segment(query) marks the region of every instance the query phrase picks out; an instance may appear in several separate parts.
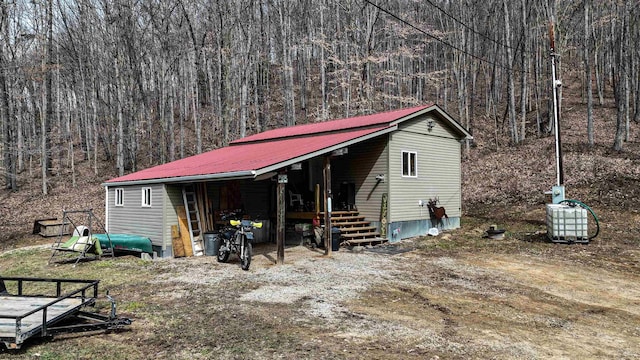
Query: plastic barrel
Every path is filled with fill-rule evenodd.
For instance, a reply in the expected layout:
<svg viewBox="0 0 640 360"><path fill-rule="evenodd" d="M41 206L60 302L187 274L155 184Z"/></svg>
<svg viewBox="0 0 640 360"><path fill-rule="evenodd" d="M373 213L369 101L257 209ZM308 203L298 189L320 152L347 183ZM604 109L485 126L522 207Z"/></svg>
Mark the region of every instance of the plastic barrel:
<svg viewBox="0 0 640 360"><path fill-rule="evenodd" d="M204 235L205 251L205 255L210 256L216 256L218 252L220 245L220 236L218 232L205 232Z"/></svg>
<svg viewBox="0 0 640 360"><path fill-rule="evenodd" d="M340 246L341 232L339 228L335 227L334 226L331 230L332 247L332 251L339 251Z"/></svg>

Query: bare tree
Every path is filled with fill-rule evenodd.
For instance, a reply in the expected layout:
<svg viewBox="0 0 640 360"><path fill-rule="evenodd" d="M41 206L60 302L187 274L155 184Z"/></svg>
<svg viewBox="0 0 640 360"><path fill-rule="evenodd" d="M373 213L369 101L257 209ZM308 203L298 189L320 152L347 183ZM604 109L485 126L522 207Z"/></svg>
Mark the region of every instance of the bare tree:
<svg viewBox="0 0 640 360"><path fill-rule="evenodd" d="M591 35L592 34L590 26L590 0L584 0L583 2L584 12L583 59L585 74L587 105L587 139L589 147L593 147L595 143L594 139L593 118L593 104L592 81L590 61Z"/></svg>

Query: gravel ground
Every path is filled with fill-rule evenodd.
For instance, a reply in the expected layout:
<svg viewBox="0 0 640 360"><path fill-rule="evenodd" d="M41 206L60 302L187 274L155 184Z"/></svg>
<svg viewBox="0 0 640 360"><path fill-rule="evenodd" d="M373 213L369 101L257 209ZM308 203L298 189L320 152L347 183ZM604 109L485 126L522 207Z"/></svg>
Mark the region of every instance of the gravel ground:
<svg viewBox="0 0 640 360"><path fill-rule="evenodd" d="M284 265L274 265L272 260L276 252L263 250L263 254L254 255L250 271L242 271L233 255L227 264L216 263L214 258L207 257L188 262L176 261L164 261L163 267L176 268L160 277L159 282L175 282L198 285L213 285L235 281L254 284L250 290L241 294L240 300L245 302L287 304L303 302L308 314L326 319L332 319L336 313L340 313L341 304L357 296L368 289L396 277L400 276L402 262L393 256L366 252L353 252L345 249L332 253L332 257L326 257L319 251L302 246L286 248ZM199 276L192 276L194 270L184 271L180 266L197 266Z"/></svg>
<svg viewBox="0 0 640 360"><path fill-rule="evenodd" d="M298 246L285 248L285 265L275 265L275 245L256 245L250 271L242 271L238 260L233 254L228 263L218 263L213 256L147 261L132 257L86 263L74 268L64 265L54 267L46 265L48 250L4 253L0 265L28 270L37 275L56 269L57 273L75 277L101 278L120 302L119 313L135 319L130 331L101 337L68 337L58 342L30 346L22 358L32 358L37 351L52 359L89 359L103 353L105 342L110 344L108 357L116 359L274 359L362 359L451 358L455 359L638 358L637 338L640 334L637 283L636 250L625 250L634 256L622 257L617 267L609 267L609 251L603 252L602 263L591 264L601 251L599 247L562 247L534 244L526 251L503 254L486 251L425 251L424 247L437 240L440 247L448 248L451 240L443 239L405 240L396 244L354 251L343 248L326 258L321 250ZM544 249L563 254L555 257L539 251Z"/></svg>

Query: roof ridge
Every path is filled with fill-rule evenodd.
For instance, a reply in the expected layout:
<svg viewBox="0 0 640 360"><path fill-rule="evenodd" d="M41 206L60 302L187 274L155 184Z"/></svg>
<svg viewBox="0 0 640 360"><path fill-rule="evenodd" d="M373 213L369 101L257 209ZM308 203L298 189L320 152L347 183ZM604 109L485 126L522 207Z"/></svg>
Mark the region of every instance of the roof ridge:
<svg viewBox="0 0 640 360"><path fill-rule="evenodd" d="M255 142L260 141L282 139L301 136L323 134L359 128L365 129L369 127L374 127L384 123L389 123L416 112L427 108L433 105L422 105L418 106L365 115L316 122L289 126L269 130L231 141L230 145ZM391 114L399 114L396 116L388 116Z"/></svg>
<svg viewBox="0 0 640 360"><path fill-rule="evenodd" d="M355 126L346 128L336 129L330 129L321 131L304 133L296 133L288 135L269 137L258 139L253 140L245 138L235 140L228 145L230 146L236 146L254 143L270 142L275 141L298 138L319 136L333 134L331 133L338 134L347 132L351 132L357 129L359 130L378 129L389 127L385 124L370 124L372 125L360 126Z"/></svg>

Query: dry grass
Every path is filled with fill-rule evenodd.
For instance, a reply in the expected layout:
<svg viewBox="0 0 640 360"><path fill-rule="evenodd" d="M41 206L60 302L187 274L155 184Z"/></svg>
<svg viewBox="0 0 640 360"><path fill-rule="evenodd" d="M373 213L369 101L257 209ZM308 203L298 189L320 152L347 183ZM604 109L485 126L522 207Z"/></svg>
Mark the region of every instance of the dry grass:
<svg viewBox="0 0 640 360"><path fill-rule="evenodd" d="M145 261L130 256L84 263L74 268L70 265L46 265L49 249L38 248L1 254L2 274L95 278L119 300L119 313L135 320L129 331L106 334L62 336L50 341L29 343L21 352L1 355L13 358L74 359L110 358L115 359L239 359L244 358L271 359L458 358L534 359L543 358L637 358L640 354L637 338L640 334L640 293L636 285L640 281L638 241L634 238L616 239L607 234L588 245L568 246L549 243L532 235L541 225L511 221L505 240L482 239L482 229L491 224L487 219L469 218L461 229L436 237L409 239L380 250L355 253L343 249L330 258L304 246L287 248L285 266L273 265L274 247L260 246L250 272L243 272L235 260L223 265L208 257ZM105 312L107 304L102 300L98 307Z"/></svg>
<svg viewBox="0 0 640 360"><path fill-rule="evenodd" d="M129 331L111 334L66 336L43 342L33 342L17 353L0 353L0 358L23 359L173 359L302 359L408 359L511 359L568 358L583 359L640 358L640 291L640 227L640 147L634 139L636 124L632 124L632 139L621 153L611 152L614 117L610 106L596 108L596 147L585 147L584 107L577 101L580 92L565 80L563 122L567 195L591 205L600 219L601 235L588 245L558 245L547 242L544 233L544 193L555 183L553 137L535 139L530 131L523 145L494 149L492 120L475 122L478 145L463 163L463 228L438 237L405 240L391 248L407 250L393 255L382 252L353 253L342 250L329 259L303 247L287 248L285 266L275 267L273 249L260 248L249 272L243 272L235 262L219 264L209 257L148 261L130 257L84 263L77 267L46 265L50 252L41 248L13 251L29 245L51 244L53 240L29 235L34 219L59 216L64 208L93 208L102 219L104 191L100 183L116 175L108 166L94 177L87 162L76 164L80 172L78 188L69 187L68 176L51 180L49 197L39 195L39 180L22 173L19 192L0 191L0 274L7 276L47 276L101 279L101 289L109 289L119 302L119 313L135 320ZM492 223L508 230L504 240L483 240L482 234ZM97 308L107 310L105 300Z"/></svg>

